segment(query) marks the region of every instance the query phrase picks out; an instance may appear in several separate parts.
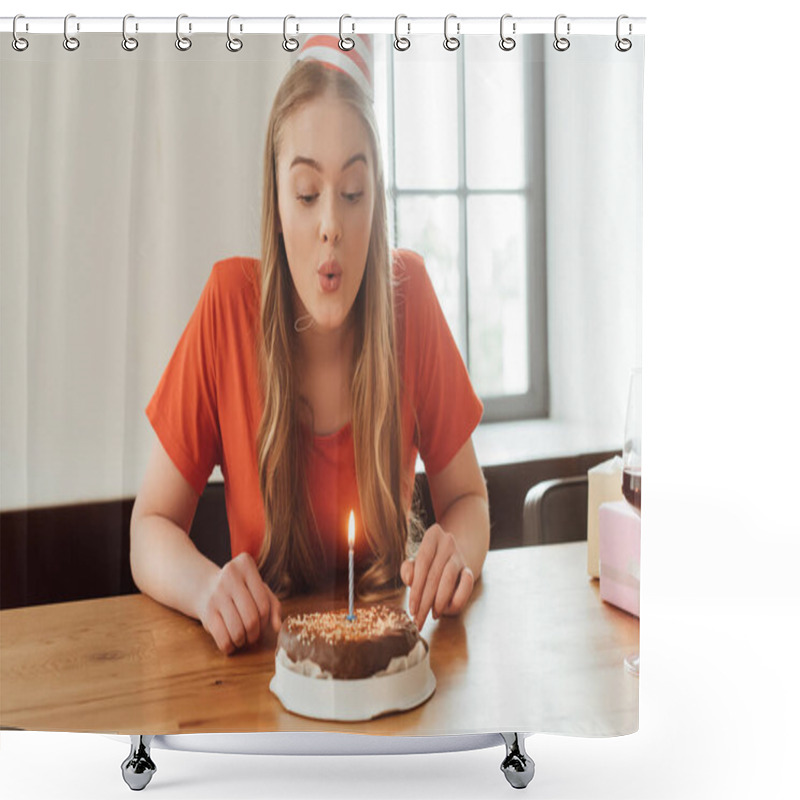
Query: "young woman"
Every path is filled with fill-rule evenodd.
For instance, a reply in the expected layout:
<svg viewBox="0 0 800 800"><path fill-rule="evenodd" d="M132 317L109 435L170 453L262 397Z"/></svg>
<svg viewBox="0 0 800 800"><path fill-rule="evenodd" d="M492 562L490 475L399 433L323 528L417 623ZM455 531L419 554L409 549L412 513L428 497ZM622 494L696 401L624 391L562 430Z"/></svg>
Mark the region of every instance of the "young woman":
<svg viewBox="0 0 800 800"><path fill-rule="evenodd" d="M131 528L131 566L136 586L155 599L200 620L223 653L257 641L270 625L277 632L281 621L280 598L319 587L347 569L347 519L352 509L356 520L356 566L358 597L368 601L407 584L410 614L421 628L429 612L435 617L461 613L479 576L490 540L487 492L470 437L483 412L437 301L420 256L406 250L389 253L382 165L374 113L364 85L368 70L358 48L346 57L334 37L314 37L280 86L273 105L266 138L261 259L231 258L216 264L146 412L158 436L134 507ZM232 560L220 568L199 552L188 536L198 501L215 463L224 474ZM412 501L417 452L425 464L437 523L425 530L416 553Z"/></svg>

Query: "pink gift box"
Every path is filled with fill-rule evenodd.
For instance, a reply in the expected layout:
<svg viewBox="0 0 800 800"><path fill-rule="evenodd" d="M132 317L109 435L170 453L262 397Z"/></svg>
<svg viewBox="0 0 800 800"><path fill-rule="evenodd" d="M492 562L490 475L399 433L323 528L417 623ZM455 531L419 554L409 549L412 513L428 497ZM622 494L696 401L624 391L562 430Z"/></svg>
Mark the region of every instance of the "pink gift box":
<svg viewBox="0 0 800 800"><path fill-rule="evenodd" d="M641 517L625 500L600 504L598 525L600 575L600 595L602 599L638 617L640 606L640 573Z"/></svg>

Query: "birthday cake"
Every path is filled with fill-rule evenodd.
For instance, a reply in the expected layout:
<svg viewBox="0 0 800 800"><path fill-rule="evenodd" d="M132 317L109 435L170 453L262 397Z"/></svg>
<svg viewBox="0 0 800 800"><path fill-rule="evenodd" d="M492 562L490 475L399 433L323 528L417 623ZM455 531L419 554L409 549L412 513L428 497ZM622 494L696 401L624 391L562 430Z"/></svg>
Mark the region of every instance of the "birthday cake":
<svg viewBox="0 0 800 800"><path fill-rule="evenodd" d="M413 708L430 697L435 687L435 679L430 669L428 647L414 623L402 609L381 605L357 609L354 620L347 620L347 610L293 615L283 621L277 640L275 671L270 687L288 710L310 717L347 721L368 719L385 713Z"/></svg>
<svg viewBox="0 0 800 800"><path fill-rule="evenodd" d="M425 649L416 626L403 610L382 606L359 609L353 621L347 620L347 610L291 616L284 620L278 636L278 657L287 668L308 676L349 680L369 677L408 668L419 662L425 656Z"/></svg>

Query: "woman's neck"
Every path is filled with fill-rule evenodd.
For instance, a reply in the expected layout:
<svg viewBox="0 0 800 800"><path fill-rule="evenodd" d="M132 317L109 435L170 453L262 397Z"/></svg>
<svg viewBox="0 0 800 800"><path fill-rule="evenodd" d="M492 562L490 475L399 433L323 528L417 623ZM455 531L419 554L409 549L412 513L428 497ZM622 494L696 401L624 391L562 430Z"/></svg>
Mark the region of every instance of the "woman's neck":
<svg viewBox="0 0 800 800"><path fill-rule="evenodd" d="M312 368L322 365L330 365L348 363L353 364L354 326L349 320L348 323L335 331L321 331L313 325L308 328L297 333L300 357L303 363Z"/></svg>
<svg viewBox="0 0 800 800"><path fill-rule="evenodd" d="M308 423L316 435L328 435L339 430L352 418L352 395L351 390L354 367L354 330L351 325L340 330L322 333L313 327L299 333L298 361L296 365L296 378L300 396L310 413Z"/></svg>

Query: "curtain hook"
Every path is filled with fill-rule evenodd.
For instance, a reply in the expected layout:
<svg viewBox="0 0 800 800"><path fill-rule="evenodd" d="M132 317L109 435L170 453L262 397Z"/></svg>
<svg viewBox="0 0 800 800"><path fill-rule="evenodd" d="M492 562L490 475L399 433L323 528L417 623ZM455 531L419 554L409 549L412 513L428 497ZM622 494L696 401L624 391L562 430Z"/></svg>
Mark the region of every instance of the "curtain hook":
<svg viewBox="0 0 800 800"><path fill-rule="evenodd" d="M448 35L448 24L450 19L456 19L456 14L449 14L445 17L444 24L444 38L443 47L449 51L456 51L460 46L460 40L456 37L452 37ZM456 33L460 33L460 23L457 22L456 27Z"/></svg>
<svg viewBox="0 0 800 800"><path fill-rule="evenodd" d="M618 51L622 52L626 52L630 50L632 46L631 40L627 38L621 38L620 33L620 24L623 19L629 19L628 15L621 15L617 18L616 25L616 39L615 46ZM632 26L629 22L628 27L628 35L631 35L632 31Z"/></svg>
<svg viewBox="0 0 800 800"><path fill-rule="evenodd" d="M240 18L236 15L232 15L228 17L227 26L227 38L226 47L231 52L237 52L241 50L243 46L242 40L231 36L231 21ZM241 25L240 30L241 32Z"/></svg>
<svg viewBox="0 0 800 800"><path fill-rule="evenodd" d="M506 19L512 18L512 14L504 14L500 20L500 41L499 45L502 50L507 51L513 50L517 42L512 37L504 35L504 24ZM516 27L515 23L512 23L512 32L516 34Z"/></svg>
<svg viewBox="0 0 800 800"><path fill-rule="evenodd" d="M284 19L283 28L283 36L284 40L282 44L284 50L288 52L294 52L299 46L299 40L296 38L288 36L287 30L289 20L294 20L297 18L291 15L287 15Z"/></svg>
<svg viewBox="0 0 800 800"><path fill-rule="evenodd" d="M411 45L410 39L406 37L399 37L399 19L407 19L407 15L398 15L395 19L395 36L394 47L399 51L405 51L409 49ZM410 35L410 23L407 23L408 32Z"/></svg>
<svg viewBox="0 0 800 800"><path fill-rule="evenodd" d="M187 14L179 14L176 20L176 40L175 44L176 48L182 51L187 51L192 45L191 39L186 36L182 36L180 30L180 23L181 19L189 18ZM191 24L188 29L191 31Z"/></svg>
<svg viewBox="0 0 800 800"><path fill-rule="evenodd" d="M17 31L17 20L27 18L23 15L19 14L13 18L12 29L12 46L15 51L22 52L27 49L29 43L27 39L20 37Z"/></svg>
<svg viewBox="0 0 800 800"><path fill-rule="evenodd" d="M66 14L64 21L64 38L63 47L70 52L77 50L80 44L79 40L75 37L68 36L68 22L70 18L76 18L76 14ZM77 30L79 30L79 26L76 22Z"/></svg>
<svg viewBox="0 0 800 800"><path fill-rule="evenodd" d="M339 24L339 48L344 51L352 50L355 46L355 40L349 37L344 37L343 32L343 24L345 19L352 19L351 15L345 14L340 17ZM356 31L354 22L352 26L352 32Z"/></svg>
<svg viewBox="0 0 800 800"><path fill-rule="evenodd" d="M558 24L560 19L567 19L567 15L560 14L555 17L554 28L554 35L555 39L553 43L554 48L560 52L566 51L570 46L570 41L565 37L559 36L558 29ZM570 35L570 23L567 21L567 35Z"/></svg>
<svg viewBox="0 0 800 800"><path fill-rule="evenodd" d="M134 18L133 14L128 14L123 17L122 28L122 41L121 45L124 50L131 52L137 49L139 43L136 38L128 36L127 31L127 21Z"/></svg>

